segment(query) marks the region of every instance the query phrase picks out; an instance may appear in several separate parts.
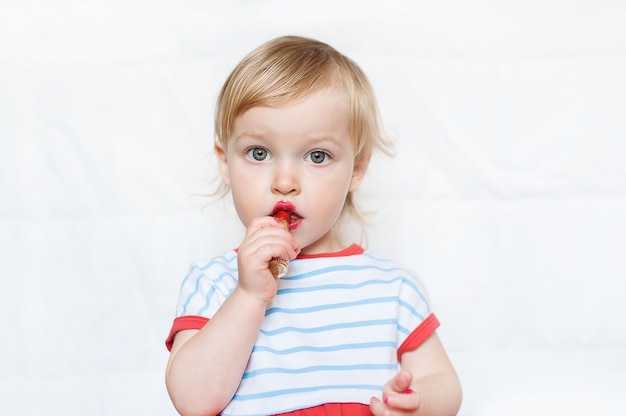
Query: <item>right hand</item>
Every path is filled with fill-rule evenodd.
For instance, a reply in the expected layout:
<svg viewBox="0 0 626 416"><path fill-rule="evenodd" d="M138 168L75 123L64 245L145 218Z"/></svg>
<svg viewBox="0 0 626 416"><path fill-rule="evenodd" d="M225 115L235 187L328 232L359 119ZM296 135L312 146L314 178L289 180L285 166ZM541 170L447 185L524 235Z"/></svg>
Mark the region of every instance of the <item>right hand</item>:
<svg viewBox="0 0 626 416"><path fill-rule="evenodd" d="M277 289L277 282L269 269L269 262L274 257L289 259L294 259L300 251L298 244L290 233L284 228L283 224L270 216L253 219L249 224L244 239L238 249L238 286L247 293L267 303L275 296Z"/></svg>

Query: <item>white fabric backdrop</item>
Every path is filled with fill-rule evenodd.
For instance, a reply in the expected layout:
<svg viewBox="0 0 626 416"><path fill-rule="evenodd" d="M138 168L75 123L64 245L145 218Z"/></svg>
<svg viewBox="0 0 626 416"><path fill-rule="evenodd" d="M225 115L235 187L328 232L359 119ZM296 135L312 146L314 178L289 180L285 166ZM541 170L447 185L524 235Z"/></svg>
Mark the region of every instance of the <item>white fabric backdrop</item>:
<svg viewBox="0 0 626 416"><path fill-rule="evenodd" d="M210 155L213 105L220 85L239 58L262 42L277 35L298 34L325 40L361 64L375 85L387 131L398 140L396 159L377 158L359 196L363 206L378 213L369 235L370 248L410 265L425 279L442 326L440 332L461 377L466 395L461 415L626 414L625 245L626 241L626 3L619 1L343 1L294 2L284 1L14 1L0 1L0 313L0 414L14 415L175 415L162 380L168 354L163 342L171 324L179 285L190 262L238 244L242 230L228 202L204 208L206 200L194 195L205 193L215 165Z"/></svg>

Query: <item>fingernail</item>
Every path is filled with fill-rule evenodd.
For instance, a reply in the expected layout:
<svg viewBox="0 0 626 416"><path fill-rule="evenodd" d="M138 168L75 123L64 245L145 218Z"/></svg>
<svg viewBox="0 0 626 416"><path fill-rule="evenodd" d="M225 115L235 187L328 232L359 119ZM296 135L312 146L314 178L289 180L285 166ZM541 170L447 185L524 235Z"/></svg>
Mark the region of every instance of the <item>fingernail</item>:
<svg viewBox="0 0 626 416"><path fill-rule="evenodd" d="M411 389L407 389L401 392L403 394L411 394L415 392Z"/></svg>

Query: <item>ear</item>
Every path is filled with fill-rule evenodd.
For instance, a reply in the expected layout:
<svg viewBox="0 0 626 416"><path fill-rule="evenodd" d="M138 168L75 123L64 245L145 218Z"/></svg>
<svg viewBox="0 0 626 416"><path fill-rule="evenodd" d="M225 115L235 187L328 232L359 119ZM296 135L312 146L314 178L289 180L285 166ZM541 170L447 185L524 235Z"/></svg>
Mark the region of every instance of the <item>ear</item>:
<svg viewBox="0 0 626 416"><path fill-rule="evenodd" d="M220 174L225 185L230 186L230 181L229 177L228 164L227 158L226 151L220 144L215 144L214 149L218 161Z"/></svg>
<svg viewBox="0 0 626 416"><path fill-rule="evenodd" d="M361 153L361 154L357 156L354 166L349 188L349 192L353 192L358 189L364 177L370 162L372 156L371 152Z"/></svg>

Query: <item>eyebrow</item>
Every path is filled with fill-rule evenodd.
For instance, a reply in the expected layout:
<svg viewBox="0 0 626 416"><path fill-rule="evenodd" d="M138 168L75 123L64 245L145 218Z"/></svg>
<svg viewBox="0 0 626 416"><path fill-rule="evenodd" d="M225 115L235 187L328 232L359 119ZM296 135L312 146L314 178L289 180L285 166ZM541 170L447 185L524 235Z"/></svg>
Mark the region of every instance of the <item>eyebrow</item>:
<svg viewBox="0 0 626 416"><path fill-rule="evenodd" d="M245 140L250 141L257 141L264 142L268 140L265 135L258 132L243 131L236 135L231 136L229 141L230 145L235 145Z"/></svg>
<svg viewBox="0 0 626 416"><path fill-rule="evenodd" d="M264 132L256 131L244 131L233 137L230 139L236 142L245 139L265 141L270 140L267 136L271 136L271 132L270 134ZM306 137L307 140L309 140L314 144L328 142L338 145L342 145L342 140L338 137L331 135L322 134L320 135L315 135Z"/></svg>

